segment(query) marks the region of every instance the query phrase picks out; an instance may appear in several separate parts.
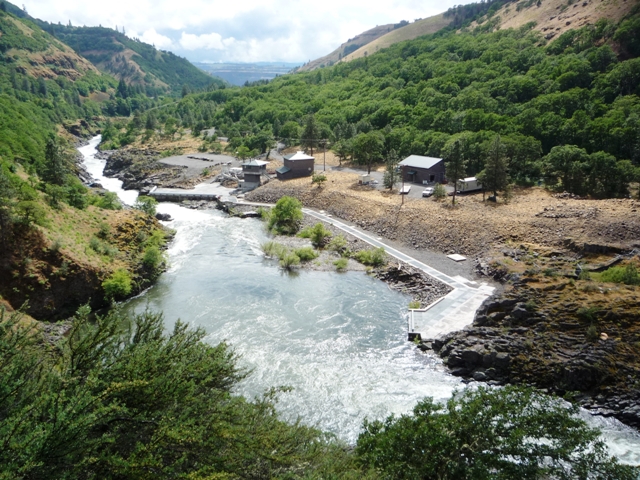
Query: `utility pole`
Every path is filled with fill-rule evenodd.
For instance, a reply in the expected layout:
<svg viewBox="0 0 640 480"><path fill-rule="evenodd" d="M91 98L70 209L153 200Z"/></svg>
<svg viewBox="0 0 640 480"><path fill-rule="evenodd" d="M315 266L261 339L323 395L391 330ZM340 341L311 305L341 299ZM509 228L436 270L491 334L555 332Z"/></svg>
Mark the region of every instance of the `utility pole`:
<svg viewBox="0 0 640 480"><path fill-rule="evenodd" d="M402 165L401 172L402 176L402 180L401 199L401 207L404 203L404 187L405 169L405 165Z"/></svg>

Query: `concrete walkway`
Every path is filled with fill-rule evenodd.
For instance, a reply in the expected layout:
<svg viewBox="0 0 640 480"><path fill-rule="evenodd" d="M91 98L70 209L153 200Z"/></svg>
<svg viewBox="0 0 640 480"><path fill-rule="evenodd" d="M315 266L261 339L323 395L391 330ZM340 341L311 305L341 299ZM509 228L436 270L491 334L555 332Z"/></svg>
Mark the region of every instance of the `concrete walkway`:
<svg viewBox="0 0 640 480"><path fill-rule="evenodd" d="M411 311L409 319L409 338L412 339L418 335L423 339L433 338L441 334L459 330L472 323L475 313L485 299L493 293L494 287L466 279L460 276L451 277L383 243L381 238L376 238L352 226L346 224L328 215L306 208L302 208L304 213L330 224L376 247L383 247L387 254L423 271L429 275L454 288L447 296L424 309Z"/></svg>

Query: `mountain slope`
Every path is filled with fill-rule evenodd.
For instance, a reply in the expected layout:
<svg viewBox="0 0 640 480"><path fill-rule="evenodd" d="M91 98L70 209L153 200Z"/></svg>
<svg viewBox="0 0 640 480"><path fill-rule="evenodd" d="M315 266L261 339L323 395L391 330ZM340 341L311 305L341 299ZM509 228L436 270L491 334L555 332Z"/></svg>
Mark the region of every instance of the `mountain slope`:
<svg viewBox="0 0 640 480"><path fill-rule="evenodd" d="M170 52L158 50L153 46L128 37L123 33L109 28L99 27L76 27L69 25L54 24L29 16L27 12L8 2L4 2L7 12L26 21L37 25L52 36L70 47L78 54L91 62L102 71L111 75L119 80L124 79L127 84L144 86L149 96L170 93L175 95L180 94L185 84L190 90L201 90L211 85L222 86L225 82L197 68L184 58L177 56Z"/></svg>
<svg viewBox="0 0 640 480"><path fill-rule="evenodd" d="M401 24L387 24L385 25L377 26L362 33L350 39L346 42L342 44L335 50L327 55L311 61L299 68L298 71L311 71L326 66L330 66L338 62L344 57L384 35L396 29Z"/></svg>
<svg viewBox="0 0 640 480"><path fill-rule="evenodd" d="M588 25L595 25L601 18L617 22L632 11L634 7L638 5L638 1L624 0L594 1L590 0L542 0L539 5L534 0L526 0L519 2L510 2L499 8L491 18L499 20L499 29L518 28L531 22L535 22L534 29L544 33L546 40L555 38L568 30L573 30ZM471 28L485 24L491 19L486 16L471 24Z"/></svg>
<svg viewBox="0 0 640 480"><path fill-rule="evenodd" d="M421 36L434 33L451 24L451 18L445 18L444 14L438 15L422 19L391 31L373 40L352 53L344 57L342 61L348 61L370 55L381 49L386 48L394 44L402 41L411 40Z"/></svg>

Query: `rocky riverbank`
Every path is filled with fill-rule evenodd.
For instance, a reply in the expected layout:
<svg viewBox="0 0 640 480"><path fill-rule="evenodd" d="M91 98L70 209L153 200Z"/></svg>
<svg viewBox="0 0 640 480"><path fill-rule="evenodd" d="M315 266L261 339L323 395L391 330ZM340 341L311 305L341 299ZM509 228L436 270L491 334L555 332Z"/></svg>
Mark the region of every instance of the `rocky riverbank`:
<svg viewBox="0 0 640 480"><path fill-rule="evenodd" d="M489 298L477 312L473 324L461 331L423 342L420 348L426 351L432 350L441 357L454 375L495 384L524 384L534 386L575 401L595 414L615 417L629 425L640 429L640 296L637 288L611 284L603 288L588 280L535 278L531 276L510 286L503 294Z"/></svg>

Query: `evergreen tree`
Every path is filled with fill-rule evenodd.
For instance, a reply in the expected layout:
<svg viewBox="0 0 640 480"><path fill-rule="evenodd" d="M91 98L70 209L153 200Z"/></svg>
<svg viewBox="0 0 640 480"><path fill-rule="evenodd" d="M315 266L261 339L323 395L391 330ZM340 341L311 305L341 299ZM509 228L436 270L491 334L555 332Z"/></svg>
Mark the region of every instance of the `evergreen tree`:
<svg viewBox="0 0 640 480"><path fill-rule="evenodd" d="M465 176L466 172L466 161L462 152L463 149L462 140L458 139L454 141L445 157L445 169L447 178L454 183L454 190L452 200L452 204L455 204L457 188L457 181Z"/></svg>
<svg viewBox="0 0 640 480"><path fill-rule="evenodd" d="M507 161L505 153L505 146L502 142L498 134L492 142L487 153L487 159L485 163L485 168L479 176L484 189L492 192L495 198L498 191L503 191L509 183L509 178L507 165Z"/></svg>
<svg viewBox="0 0 640 480"><path fill-rule="evenodd" d="M69 170L63 150L55 136L51 134L48 139L45 148L45 163L42 172L42 178L45 182L57 185L64 185L66 176L69 172Z"/></svg>
<svg viewBox="0 0 640 480"><path fill-rule="evenodd" d="M310 155L313 156L313 148L317 145L320 135L320 130L315 118L315 114L310 114L305 118L305 123L302 134L301 142L301 146L310 149Z"/></svg>

